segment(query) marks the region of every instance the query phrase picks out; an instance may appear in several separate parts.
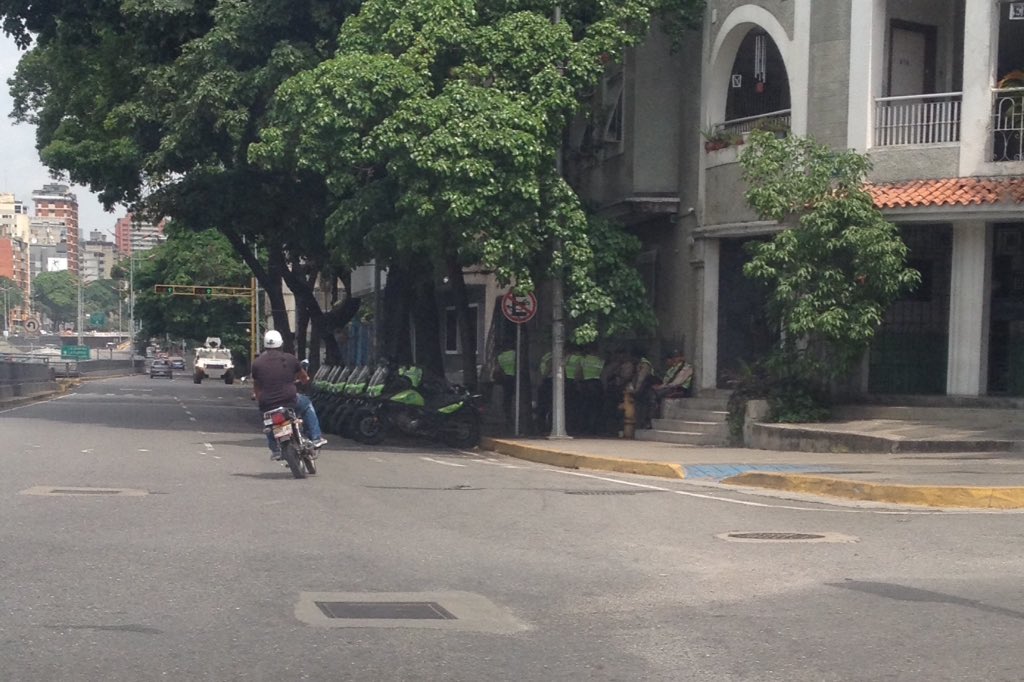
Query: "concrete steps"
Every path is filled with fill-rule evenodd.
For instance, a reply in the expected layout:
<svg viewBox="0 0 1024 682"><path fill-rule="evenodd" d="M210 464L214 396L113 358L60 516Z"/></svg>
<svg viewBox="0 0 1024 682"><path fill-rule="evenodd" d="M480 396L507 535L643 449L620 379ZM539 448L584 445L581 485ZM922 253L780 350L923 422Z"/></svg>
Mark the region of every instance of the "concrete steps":
<svg viewBox="0 0 1024 682"><path fill-rule="evenodd" d="M714 446L723 446L729 443L729 428L726 421L728 396L700 397L674 399L664 401L661 406L661 418L652 419L652 429L638 429L634 435L637 440L661 442L687 445Z"/></svg>

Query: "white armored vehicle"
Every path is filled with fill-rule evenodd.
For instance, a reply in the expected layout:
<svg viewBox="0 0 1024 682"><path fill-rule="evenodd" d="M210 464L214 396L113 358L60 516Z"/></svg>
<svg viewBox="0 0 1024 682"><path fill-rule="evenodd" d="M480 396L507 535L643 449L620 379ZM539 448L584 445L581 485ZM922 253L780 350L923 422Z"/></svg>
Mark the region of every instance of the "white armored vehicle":
<svg viewBox="0 0 1024 682"><path fill-rule="evenodd" d="M223 347L220 337L207 337L204 346L195 349L193 382L197 384L201 383L204 378L221 379L227 384L232 384L234 380L234 367L229 349Z"/></svg>

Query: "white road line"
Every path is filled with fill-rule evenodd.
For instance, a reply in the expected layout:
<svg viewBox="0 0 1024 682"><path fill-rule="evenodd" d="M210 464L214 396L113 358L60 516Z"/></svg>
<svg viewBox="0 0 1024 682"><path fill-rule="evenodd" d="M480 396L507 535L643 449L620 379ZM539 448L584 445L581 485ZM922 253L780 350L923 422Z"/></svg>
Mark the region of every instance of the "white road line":
<svg viewBox="0 0 1024 682"><path fill-rule="evenodd" d="M424 456L419 458L423 460L434 463L448 466L459 467L464 467L467 465L456 463L443 461Z"/></svg>
<svg viewBox="0 0 1024 682"><path fill-rule="evenodd" d="M714 501L754 507L814 512L850 513L866 513L886 515L937 515L994 513L988 510L974 509L901 510L861 508L807 507L764 503L685 491L659 486L560 469L548 469L548 471L565 475L587 478L634 487L671 493L684 496ZM829 501L821 501L821 505L828 505ZM1003 513L1010 510L997 510Z"/></svg>
<svg viewBox="0 0 1024 682"><path fill-rule="evenodd" d="M52 398L15 407L4 410L0 410L0 414L7 413L51 402L69 397L75 394L71 393L70 393Z"/></svg>
<svg viewBox="0 0 1024 682"><path fill-rule="evenodd" d="M193 422L197 421L195 417L191 416L189 416L189 420Z"/></svg>
<svg viewBox="0 0 1024 682"><path fill-rule="evenodd" d="M205 442L203 444L206 449L208 450L212 450L215 448L214 447L211 443Z"/></svg>

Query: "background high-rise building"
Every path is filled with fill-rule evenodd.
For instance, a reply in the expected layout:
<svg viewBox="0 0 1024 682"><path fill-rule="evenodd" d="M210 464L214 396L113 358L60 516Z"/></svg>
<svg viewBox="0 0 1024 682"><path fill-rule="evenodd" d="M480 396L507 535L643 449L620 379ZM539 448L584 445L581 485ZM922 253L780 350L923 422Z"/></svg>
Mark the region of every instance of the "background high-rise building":
<svg viewBox="0 0 1024 682"><path fill-rule="evenodd" d="M117 253L123 256L130 256L132 253L151 249L164 241L163 233L166 221L162 219L158 224L135 218L133 214L129 213L117 220L115 227L115 241Z"/></svg>
<svg viewBox="0 0 1024 682"><path fill-rule="evenodd" d="M110 279L112 268L117 257L114 243L107 240L107 234L93 229L81 250L81 276L86 283L102 279Z"/></svg>
<svg viewBox="0 0 1024 682"><path fill-rule="evenodd" d="M63 222L66 228L65 235L68 268L73 274L77 275L79 271L79 239L78 204L76 195L70 191L67 185L53 183L45 185L42 189L33 191L34 213L35 217L55 220Z"/></svg>
<svg viewBox="0 0 1024 682"><path fill-rule="evenodd" d="M23 203L15 199L14 195L9 193L0 193L0 275L14 281L23 291L27 291L28 281L28 267L29 217Z"/></svg>

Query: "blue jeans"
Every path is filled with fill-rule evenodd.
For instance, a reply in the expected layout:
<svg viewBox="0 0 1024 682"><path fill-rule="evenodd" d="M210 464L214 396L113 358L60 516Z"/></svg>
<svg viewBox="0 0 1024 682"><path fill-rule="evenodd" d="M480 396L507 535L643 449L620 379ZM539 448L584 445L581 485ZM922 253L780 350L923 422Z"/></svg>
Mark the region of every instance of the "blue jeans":
<svg viewBox="0 0 1024 682"><path fill-rule="evenodd" d="M320 424L311 400L306 394L298 394L296 402L296 412L303 421L304 429L308 438L314 441L319 440L322 436ZM268 432L266 435L270 450L274 453L279 452L279 448L272 432Z"/></svg>

